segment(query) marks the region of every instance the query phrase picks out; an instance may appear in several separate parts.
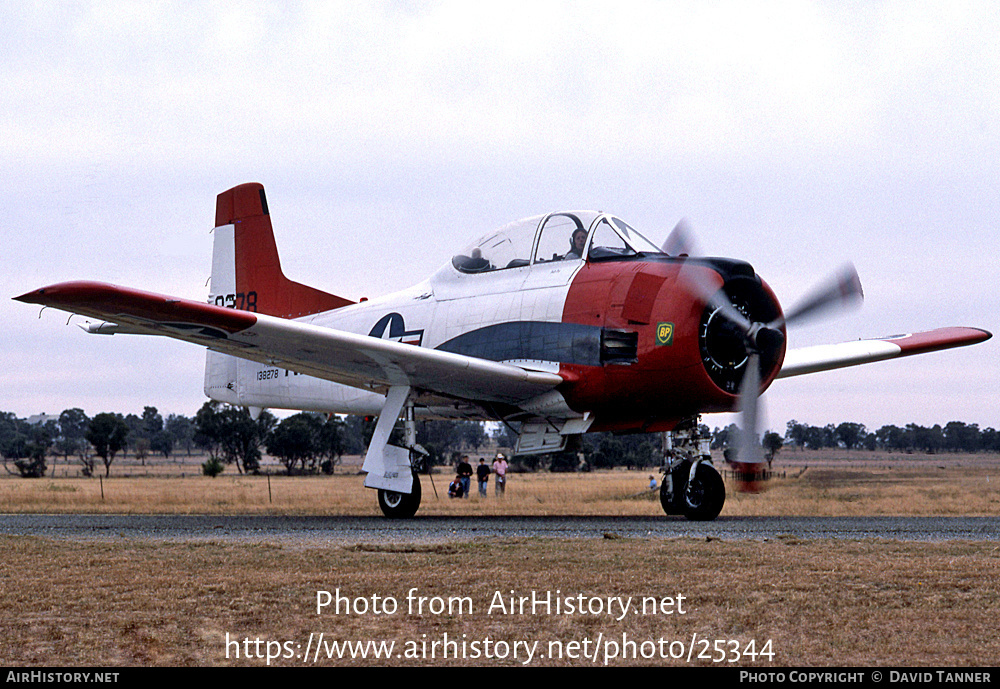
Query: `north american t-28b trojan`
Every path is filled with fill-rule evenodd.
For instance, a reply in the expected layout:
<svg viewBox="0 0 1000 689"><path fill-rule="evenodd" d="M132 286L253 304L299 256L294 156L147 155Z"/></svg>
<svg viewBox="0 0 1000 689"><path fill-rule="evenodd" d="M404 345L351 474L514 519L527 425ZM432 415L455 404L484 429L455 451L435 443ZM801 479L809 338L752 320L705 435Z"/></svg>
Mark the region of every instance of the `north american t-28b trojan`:
<svg viewBox="0 0 1000 689"><path fill-rule="evenodd" d="M358 303L287 279L281 270L263 186L245 183L218 195L209 300L204 303L95 282L66 282L38 289L16 298L101 320L86 327L89 332L163 335L208 347L204 392L214 400L255 409L278 408L379 416L364 462L365 485L378 491L379 507L389 517L410 517L419 509L421 490L415 467L421 450L414 440L416 417L503 421L518 432L517 454L559 451L571 437L588 432L671 432L687 427L703 413L741 411L744 440L737 454L744 486L757 487L764 464L756 432L757 398L775 379L982 342L992 335L976 328L944 328L927 332L799 349L786 349L786 325L830 307L861 299L861 285L853 268L842 271L786 315L772 291L746 261L696 257L681 223L660 247L613 215L600 212L557 212L510 223L472 242L428 279L407 290ZM708 453L668 452L660 495L664 511L700 520L715 519L725 502L725 486ZM401 446L390 443L390 432L401 417L405 431Z"/></svg>

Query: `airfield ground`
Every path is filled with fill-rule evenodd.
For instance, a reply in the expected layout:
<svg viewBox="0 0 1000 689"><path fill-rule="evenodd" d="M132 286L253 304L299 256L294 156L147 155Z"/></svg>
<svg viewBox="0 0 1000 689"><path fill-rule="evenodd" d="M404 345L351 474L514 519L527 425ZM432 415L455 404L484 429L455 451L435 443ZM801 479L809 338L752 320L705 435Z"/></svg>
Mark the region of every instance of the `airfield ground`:
<svg viewBox="0 0 1000 689"><path fill-rule="evenodd" d="M80 478L78 464L56 464L54 478L27 480L7 476L0 479L0 513L231 514L328 515L380 515L373 491L364 490L359 458L348 457L333 476L289 477L277 474L277 465L268 466L276 475L241 476L231 467L215 479L201 476L201 457L183 458L169 462L127 462L112 466L111 478ZM761 495L739 494L728 485L724 516L848 516L871 515L900 516L1000 516L1000 455L982 454L911 455L896 453L804 451L780 454L769 489ZM423 497L419 513L424 516L587 515L645 516L662 514L656 493L647 490L650 476L661 477L655 469L574 473L512 473L504 500L495 500L492 481L485 500L479 498L474 484L468 501L448 500L447 487L452 475L446 471L421 477Z"/></svg>
<svg viewBox="0 0 1000 689"><path fill-rule="evenodd" d="M0 665L265 665L270 651L273 665L300 665L306 647L324 633L323 654L308 665L520 665L535 641L531 665L713 664L713 659L742 666L996 666L1000 660L1000 543L806 540L790 536L762 542L683 539L512 539L489 543L386 544L362 539L321 547L284 545L264 535L252 544L171 542L155 543L121 537L82 542L19 537L1 537ZM946 515L993 516L1000 514L1000 460L997 456L822 454L803 452L780 457L784 474L765 495L730 495L723 515ZM149 467L156 477L123 478L124 464L112 479L0 479L0 512L375 514L372 493L361 489L359 477L289 478L267 477L200 477ZM643 490L650 472L514 475L506 499L450 501L442 495L446 478L435 476L439 500L426 482L421 514L578 514L653 515L660 506ZM573 614L538 607L521 615L489 607L512 592L610 606L609 597L654 598L673 613ZM392 659L324 659L333 641L395 641ZM353 612L316 611L318 591L339 591L354 602ZM408 612L407 597L414 587L427 606L420 615ZM394 614L374 612L375 597L398 604ZM466 608L431 609L453 599L468 602Z"/></svg>

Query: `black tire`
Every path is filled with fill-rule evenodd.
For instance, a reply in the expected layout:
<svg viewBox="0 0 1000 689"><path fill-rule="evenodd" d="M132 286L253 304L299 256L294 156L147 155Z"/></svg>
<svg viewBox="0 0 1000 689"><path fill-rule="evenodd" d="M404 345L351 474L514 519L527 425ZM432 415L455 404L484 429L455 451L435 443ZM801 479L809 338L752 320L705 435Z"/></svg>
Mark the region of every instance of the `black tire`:
<svg viewBox="0 0 1000 689"><path fill-rule="evenodd" d="M725 486L722 478L716 469L710 465L703 463L698 466L694 478L684 491L683 509L685 517L692 521L712 521L721 513L725 500Z"/></svg>
<svg viewBox="0 0 1000 689"><path fill-rule="evenodd" d="M379 506L384 515L391 519L403 519L413 517L419 508L421 497L421 489L418 474L413 474L413 488L410 494L401 493L382 489L378 489L378 500Z"/></svg>
<svg viewBox="0 0 1000 689"><path fill-rule="evenodd" d="M660 502L663 510L666 515L679 515L683 513L683 492L677 488L686 484L687 473L690 466L689 462L684 462L671 472L669 484L672 488L671 492L667 490L668 484L666 475L660 484Z"/></svg>

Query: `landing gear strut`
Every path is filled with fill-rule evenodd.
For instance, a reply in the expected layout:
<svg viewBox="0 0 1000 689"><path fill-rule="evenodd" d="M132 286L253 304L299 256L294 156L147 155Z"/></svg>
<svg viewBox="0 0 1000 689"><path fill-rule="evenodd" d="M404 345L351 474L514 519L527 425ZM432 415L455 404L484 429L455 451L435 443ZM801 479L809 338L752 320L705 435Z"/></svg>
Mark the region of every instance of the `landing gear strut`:
<svg viewBox="0 0 1000 689"><path fill-rule="evenodd" d="M696 418L681 425L673 432L667 434L667 448L662 468L663 476L660 492L661 507L667 515L683 515L693 521L712 521L719 515L725 502L725 488L722 478L711 462L708 438L702 437Z"/></svg>
<svg viewBox="0 0 1000 689"><path fill-rule="evenodd" d="M416 443L416 430L413 403L409 398L411 388L404 386L394 386L389 389L362 467L367 474L365 481L366 487L377 489L379 506L384 515L390 518L409 518L414 516L420 506L421 490L417 467L427 452ZM404 420L404 438L402 447L388 443L391 433L401 412Z"/></svg>

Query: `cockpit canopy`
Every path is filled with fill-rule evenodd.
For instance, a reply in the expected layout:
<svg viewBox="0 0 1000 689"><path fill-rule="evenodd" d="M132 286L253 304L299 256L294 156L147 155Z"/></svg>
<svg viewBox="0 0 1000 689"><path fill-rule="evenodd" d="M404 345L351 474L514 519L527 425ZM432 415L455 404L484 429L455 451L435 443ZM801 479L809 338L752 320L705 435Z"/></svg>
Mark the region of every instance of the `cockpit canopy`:
<svg viewBox="0 0 1000 689"><path fill-rule="evenodd" d="M452 266L461 273L481 273L556 261L603 260L635 256L640 253L661 254L660 249L620 219L603 213L591 211L569 211L536 216L508 224L479 238L452 259ZM584 237L582 243L577 236L582 233Z"/></svg>

